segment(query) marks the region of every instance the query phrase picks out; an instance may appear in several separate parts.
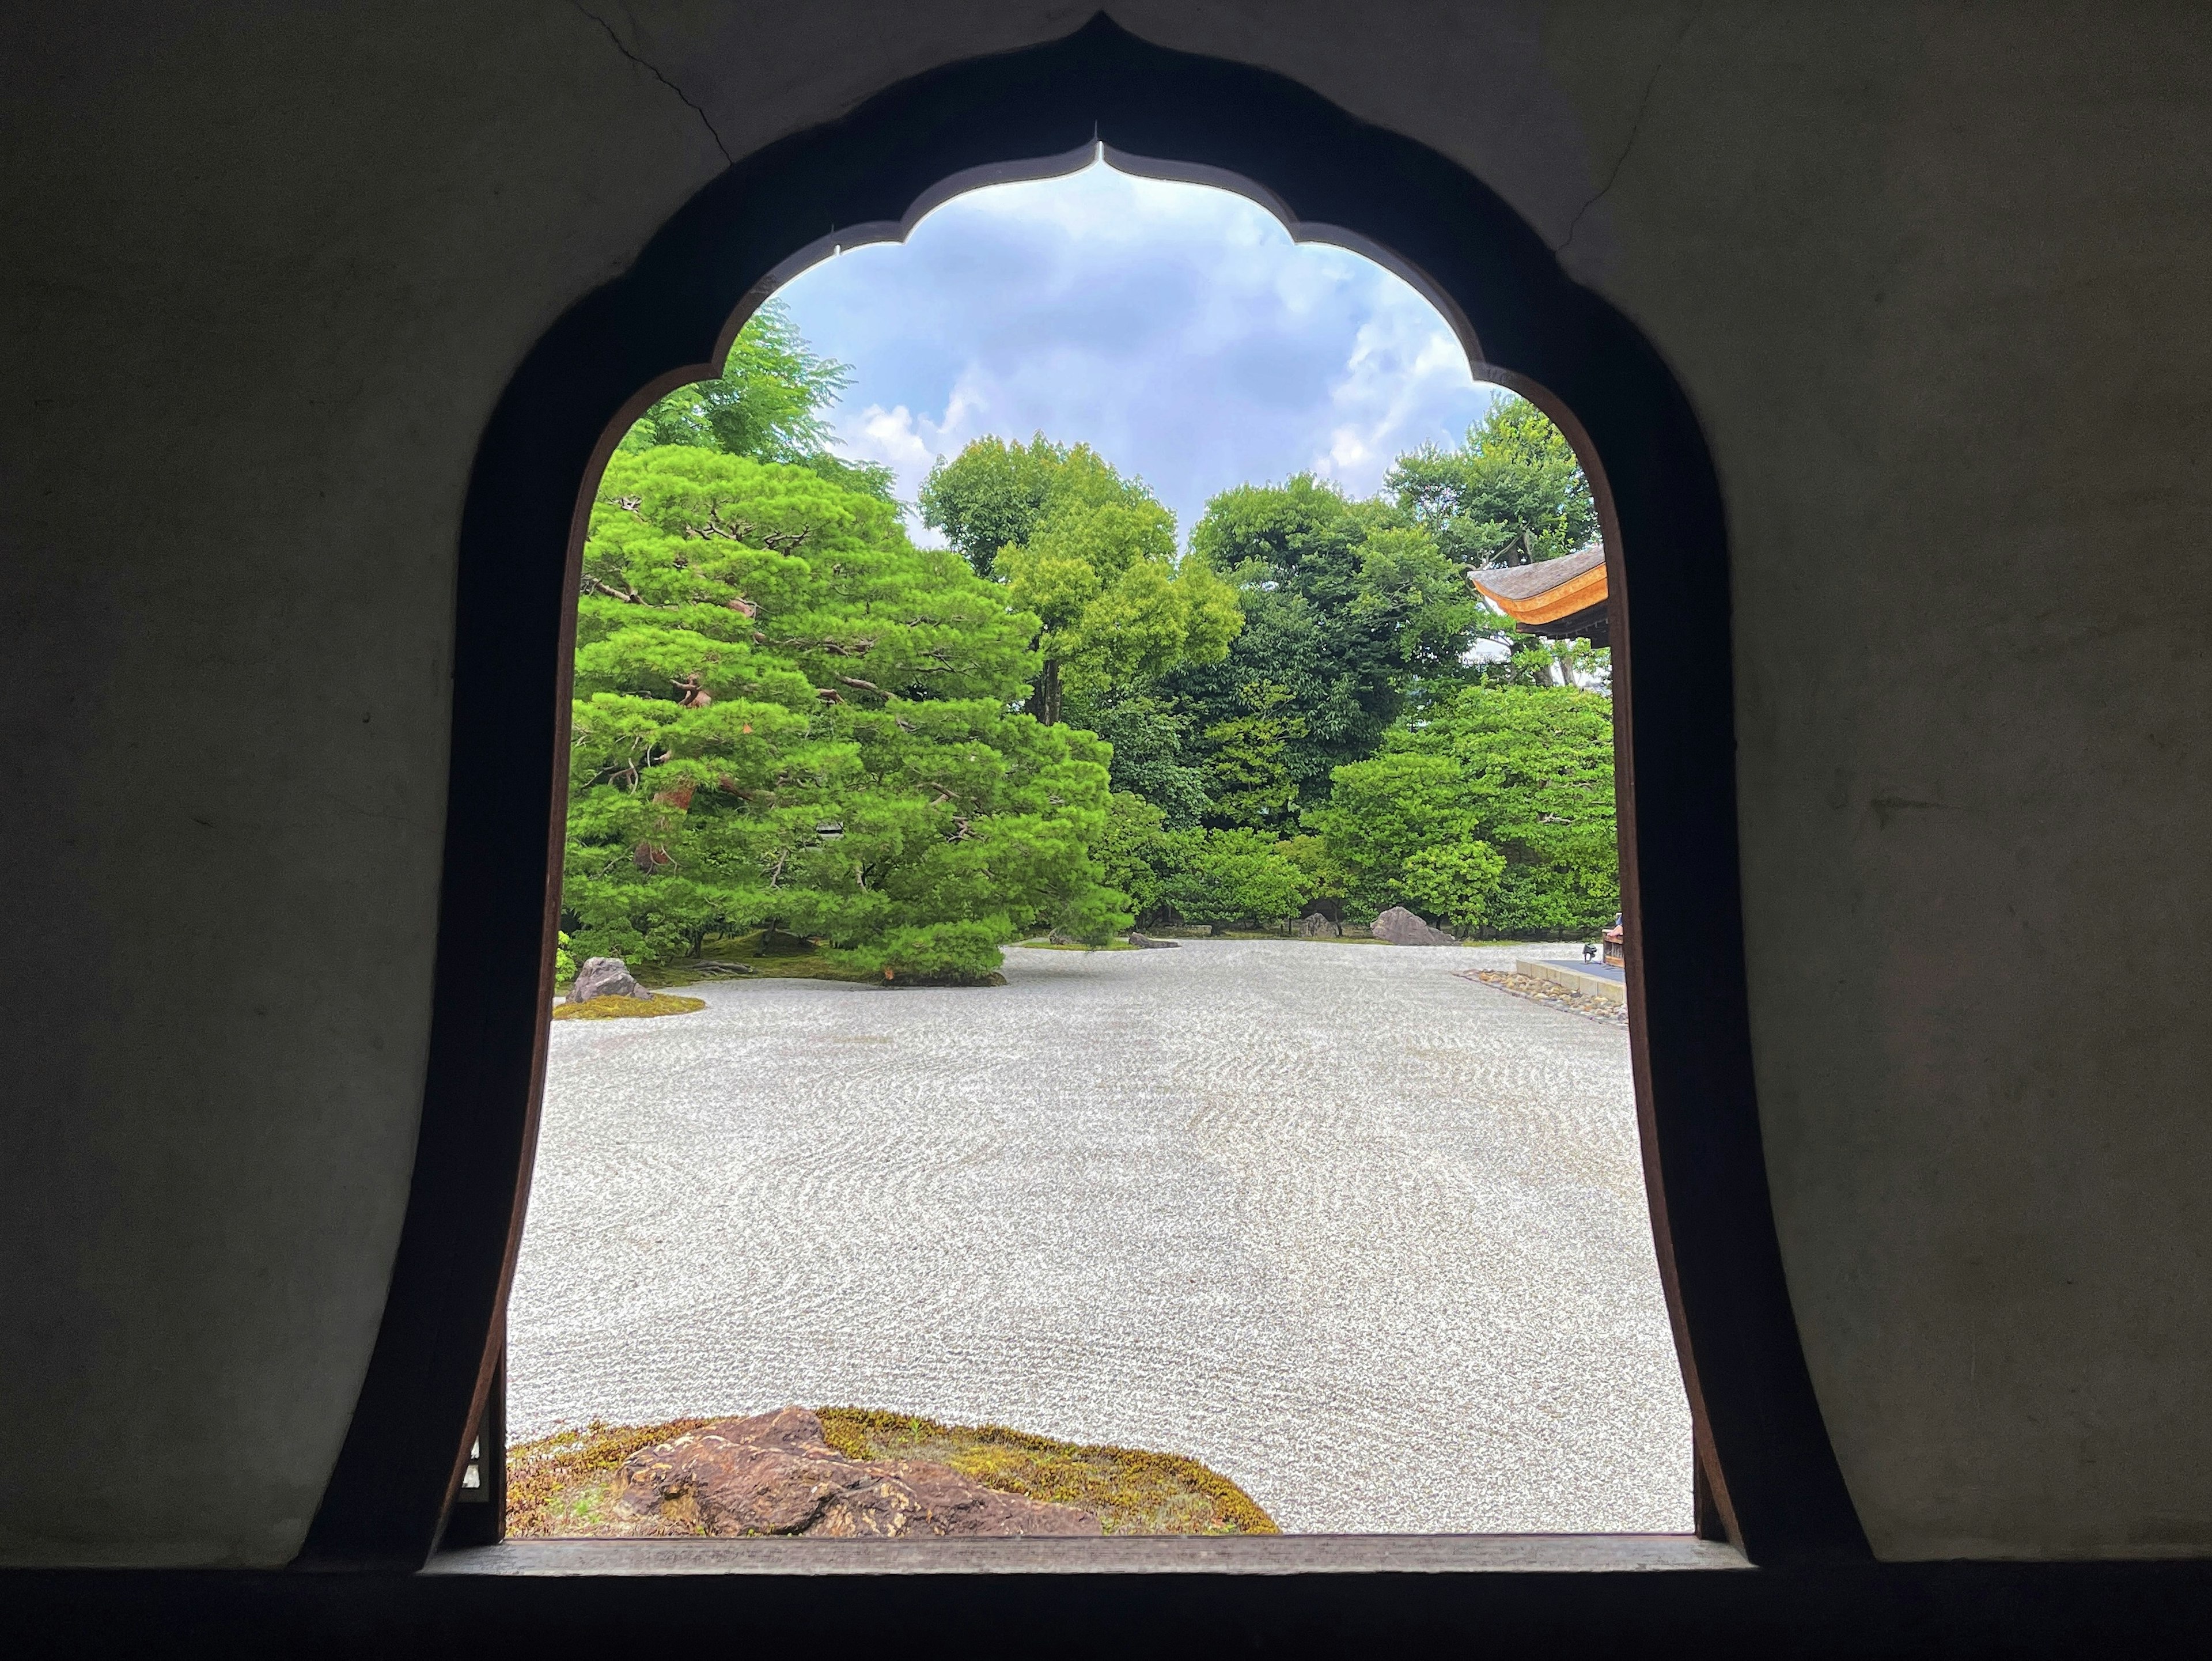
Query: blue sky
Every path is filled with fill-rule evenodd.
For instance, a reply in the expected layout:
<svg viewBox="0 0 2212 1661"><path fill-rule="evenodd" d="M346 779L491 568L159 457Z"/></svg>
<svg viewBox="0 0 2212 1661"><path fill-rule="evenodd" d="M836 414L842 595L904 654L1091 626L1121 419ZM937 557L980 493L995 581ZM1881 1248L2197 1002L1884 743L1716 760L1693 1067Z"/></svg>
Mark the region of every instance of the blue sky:
<svg viewBox="0 0 2212 1661"><path fill-rule="evenodd" d="M957 198L924 218L906 242L849 250L799 276L780 292L813 350L851 365L854 380L831 417L848 455L890 464L908 501L933 461L982 435L1088 441L1123 472L1140 474L1175 513L1186 535L1210 496L1241 482L1273 481L1310 469L1362 496L1376 490L1392 458L1426 440L1455 442L1496 393L1472 380L1464 352L1435 310L1403 281L1360 256L1333 247L1297 244L1265 209L1223 190L1134 178L1101 164L1059 179L994 186Z"/></svg>

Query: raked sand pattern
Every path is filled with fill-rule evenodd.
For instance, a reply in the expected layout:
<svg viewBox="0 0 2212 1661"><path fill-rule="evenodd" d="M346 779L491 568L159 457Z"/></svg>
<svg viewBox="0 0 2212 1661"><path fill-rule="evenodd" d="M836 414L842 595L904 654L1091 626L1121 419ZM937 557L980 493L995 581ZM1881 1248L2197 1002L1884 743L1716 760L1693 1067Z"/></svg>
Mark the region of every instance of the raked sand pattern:
<svg viewBox="0 0 2212 1661"><path fill-rule="evenodd" d="M1198 940L1175 951L1085 953L1011 948L1005 989L890 991L791 980L704 985L705 1012L649 1021L555 1024L541 1142L510 1323L510 1433L519 1438L596 1416L623 1423L803 1404L863 1404L1192 1455L1240 1482L1287 1530L1324 1531L1686 1530L1691 1527L1691 1430L1648 1231L1625 1032L1458 977L1451 971L1510 964L1513 950Z"/></svg>

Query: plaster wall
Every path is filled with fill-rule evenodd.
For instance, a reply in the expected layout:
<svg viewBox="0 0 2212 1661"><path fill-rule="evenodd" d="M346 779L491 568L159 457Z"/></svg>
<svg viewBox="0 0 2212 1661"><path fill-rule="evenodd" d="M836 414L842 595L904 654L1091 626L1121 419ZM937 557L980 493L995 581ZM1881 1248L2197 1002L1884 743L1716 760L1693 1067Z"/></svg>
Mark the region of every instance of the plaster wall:
<svg viewBox="0 0 2212 1661"><path fill-rule="evenodd" d="M1499 191L1660 346L1707 424L1733 524L1745 895L1761 1102L1783 1246L1810 1364L1854 1499L1882 1555L2091 1555L2212 1549L2205 1037L2187 977L2121 973L2124 961L2203 936L2212 786L2190 762L2207 698L2211 354L2207 25L2191 7L1682 6L1138 1L1113 12L1151 40L1269 66L1453 156ZM9 998L0 1199L8 1340L0 1410L27 1457L0 1463L0 1561L276 1564L296 1549L337 1451L374 1338L404 1198L427 1043L447 714L454 529L477 435L528 345L726 162L925 67L1066 33L1089 8L1058 3L482 5L281 10L216 0L192 8L15 7L0 28L6 545L0 715L9 936L28 956Z"/></svg>

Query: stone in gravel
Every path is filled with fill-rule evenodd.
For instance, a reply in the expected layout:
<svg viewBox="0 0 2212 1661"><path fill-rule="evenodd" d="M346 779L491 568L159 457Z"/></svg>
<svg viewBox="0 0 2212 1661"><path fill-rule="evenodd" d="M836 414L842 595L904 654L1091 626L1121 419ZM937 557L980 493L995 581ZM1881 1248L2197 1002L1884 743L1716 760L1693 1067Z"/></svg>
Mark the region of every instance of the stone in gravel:
<svg viewBox="0 0 2212 1661"><path fill-rule="evenodd" d="M1454 946L1458 943L1454 936L1432 926L1415 914L1401 907L1393 907L1378 916L1370 928L1375 938L1401 946Z"/></svg>
<svg viewBox="0 0 2212 1661"><path fill-rule="evenodd" d="M567 1001L578 1004L601 996L628 996L650 1000L653 994L639 984L620 958L594 958L586 959L576 975Z"/></svg>
<svg viewBox="0 0 2212 1661"><path fill-rule="evenodd" d="M1132 929L1126 937L1128 945L1139 949L1153 949L1178 948L1181 943L1175 940L1158 938Z"/></svg>
<svg viewBox="0 0 2212 1661"><path fill-rule="evenodd" d="M828 1445L817 1415L805 1408L792 1407L747 1418L720 1421L634 1454L616 1473L611 1494L617 1512L652 1529L719 1536L772 1535L847 1537L1061 1536L1100 1534L1100 1521L1091 1512L991 1490L941 1464L914 1461L861 1461L847 1458Z"/></svg>
<svg viewBox="0 0 2212 1661"><path fill-rule="evenodd" d="M1342 932L1338 923L1317 913L1301 917L1294 927L1294 934L1302 939L1337 938Z"/></svg>

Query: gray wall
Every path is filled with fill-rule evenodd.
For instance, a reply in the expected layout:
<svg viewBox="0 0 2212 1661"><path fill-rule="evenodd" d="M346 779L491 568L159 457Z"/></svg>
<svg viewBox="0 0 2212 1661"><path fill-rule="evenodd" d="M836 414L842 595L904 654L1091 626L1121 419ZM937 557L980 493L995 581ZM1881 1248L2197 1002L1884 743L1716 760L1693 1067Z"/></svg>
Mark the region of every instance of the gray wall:
<svg viewBox="0 0 2212 1661"><path fill-rule="evenodd" d="M1566 5L1145 1L1113 9L1151 39L1268 65L1452 155L1500 191L1659 344L1707 423L1734 526L1743 825L1755 1043L1778 1218L1808 1356L1854 1497L1882 1555L2111 1555L2212 1548L2212 1387L2207 1387L2205 1046L2188 963L2207 933L2209 785L2191 751L2207 696L2209 371L2208 44L2199 9ZM404 1202L428 1024L455 526L471 447L503 381L537 335L725 162L927 65L1074 27L1083 4L610 4L595 18L565 4L397 5L304 15L216 0L191 8L16 7L1 27L7 581L0 617L10 977L0 1194L7 1302L0 1561L279 1563L296 1548L336 1452L374 1335Z"/></svg>

